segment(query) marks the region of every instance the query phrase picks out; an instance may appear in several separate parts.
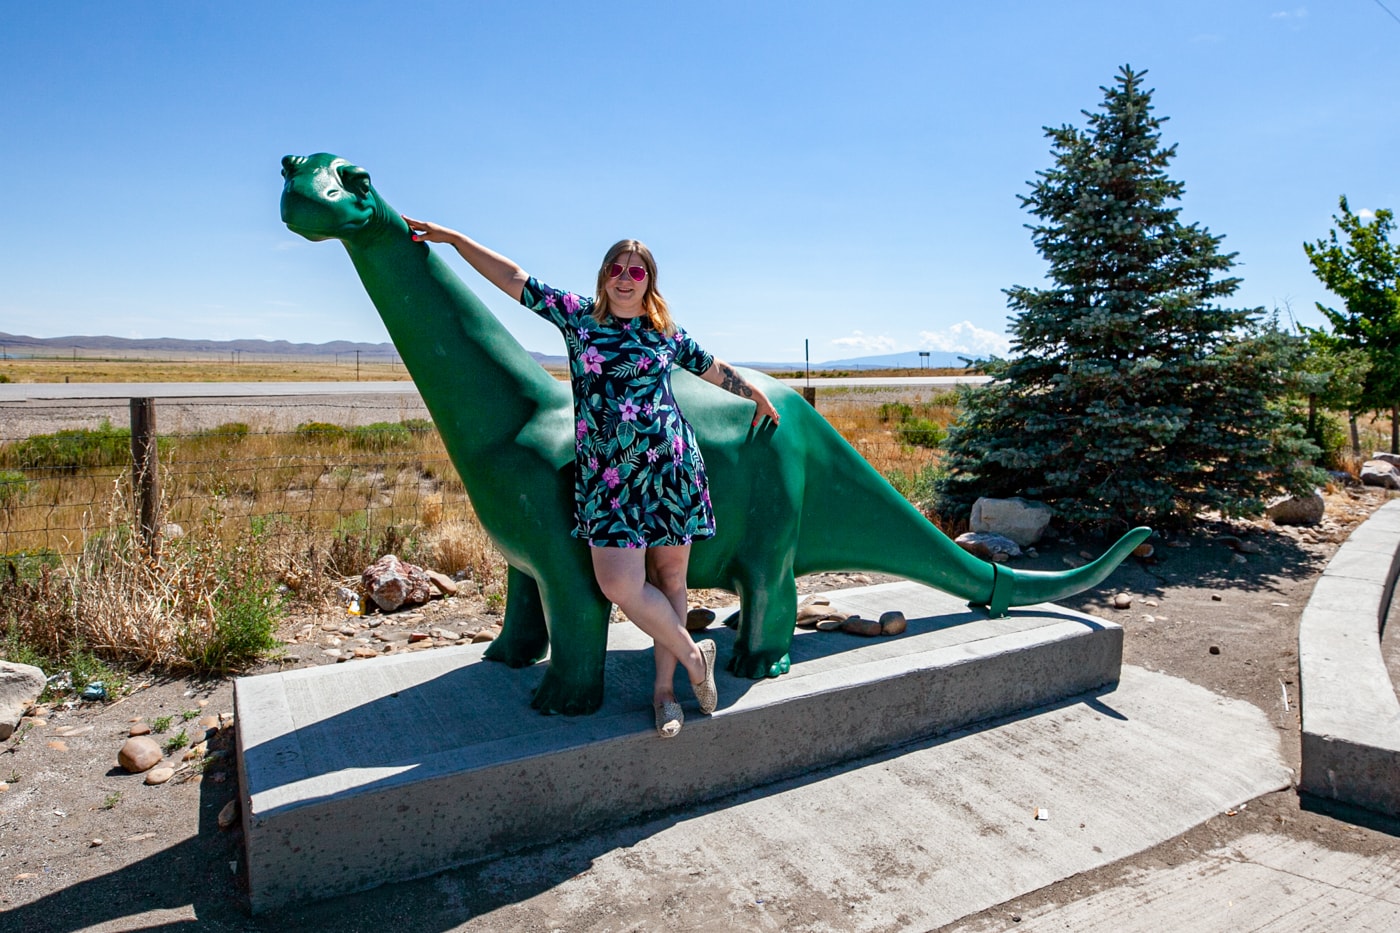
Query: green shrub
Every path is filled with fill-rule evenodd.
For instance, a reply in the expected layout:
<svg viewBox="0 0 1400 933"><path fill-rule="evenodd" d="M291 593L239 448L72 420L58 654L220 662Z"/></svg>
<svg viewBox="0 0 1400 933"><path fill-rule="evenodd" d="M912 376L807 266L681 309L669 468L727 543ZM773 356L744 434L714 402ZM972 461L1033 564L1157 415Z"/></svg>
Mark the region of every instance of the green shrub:
<svg viewBox="0 0 1400 933"><path fill-rule="evenodd" d="M421 436L429 434L434 430L434 424L430 419L422 418L411 418L401 420L400 424L404 427L412 434L416 436Z"/></svg>
<svg viewBox="0 0 1400 933"><path fill-rule="evenodd" d="M195 433L194 438L220 440L231 442L242 440L251 432L248 424L240 422L229 422L207 429Z"/></svg>
<svg viewBox="0 0 1400 933"><path fill-rule="evenodd" d="M902 402L886 402L879 405L878 412L878 418L883 423L895 422L900 423L907 421L913 416L913 409L909 404Z"/></svg>
<svg viewBox="0 0 1400 933"><path fill-rule="evenodd" d="M335 441L344 437L347 433L345 429L339 425L322 422L306 422L297 426L296 431L297 436L303 441L316 442Z"/></svg>
<svg viewBox="0 0 1400 933"><path fill-rule="evenodd" d="M943 471L935 465L929 463L911 474L898 469L893 470L886 478L903 496L922 509L927 507L936 497L935 485Z"/></svg>
<svg viewBox="0 0 1400 933"><path fill-rule="evenodd" d="M274 635L284 610L283 599L277 584L261 575L259 568L237 566L231 561L219 569L220 585L212 599L212 619L192 622L177 636L182 657L201 673L224 675L244 668L279 649L281 644Z"/></svg>
<svg viewBox="0 0 1400 933"><path fill-rule="evenodd" d="M35 435L7 446L0 460L9 466L16 466L24 470L46 470L58 473L75 473L80 469L124 465L131 461L131 433L129 428L116 428L105 419L97 429L69 429L50 434Z"/></svg>
<svg viewBox="0 0 1400 933"><path fill-rule="evenodd" d="M946 430L939 425L925 418L911 418L900 423L896 429L896 434L903 443L924 448L937 448L946 437Z"/></svg>
<svg viewBox="0 0 1400 933"><path fill-rule="evenodd" d="M7 507L19 504L23 499L29 488L29 482L24 473L16 470L10 470L0 469L0 507Z"/></svg>
<svg viewBox="0 0 1400 933"><path fill-rule="evenodd" d="M356 449L375 451L383 451L411 446L413 435L411 431L401 423L379 422L353 428L350 434L351 446Z"/></svg>
<svg viewBox="0 0 1400 933"><path fill-rule="evenodd" d="M0 556L0 579L12 582L32 582L37 580L44 570L54 570L61 566L61 557L57 551L45 548L32 551L15 551Z"/></svg>

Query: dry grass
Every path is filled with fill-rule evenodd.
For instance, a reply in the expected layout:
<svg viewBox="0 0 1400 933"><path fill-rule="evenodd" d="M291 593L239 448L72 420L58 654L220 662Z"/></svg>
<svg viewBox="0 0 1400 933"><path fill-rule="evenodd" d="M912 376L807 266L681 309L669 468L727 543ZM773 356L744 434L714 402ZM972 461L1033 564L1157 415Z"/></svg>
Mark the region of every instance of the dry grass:
<svg viewBox="0 0 1400 933"><path fill-rule="evenodd" d="M490 599L503 596L506 564L482 529L437 433L407 420L401 424L276 433L237 423L189 435L160 437L162 512L167 531L158 558L146 552L133 528L132 482L127 466L83 466L65 471L24 469L24 482L0 502L0 553L50 555L48 567L20 558L0 580L0 630L51 659L82 649L110 658L175 668L232 669L270 647L258 636L289 600L322 609L334 598L338 584L386 553L465 579ZM945 427L954 414L954 394L904 390L820 389L817 407L866 458L912 497L927 487L937 463L937 451L907 442L909 419ZM18 467L14 441L0 446L0 469Z"/></svg>

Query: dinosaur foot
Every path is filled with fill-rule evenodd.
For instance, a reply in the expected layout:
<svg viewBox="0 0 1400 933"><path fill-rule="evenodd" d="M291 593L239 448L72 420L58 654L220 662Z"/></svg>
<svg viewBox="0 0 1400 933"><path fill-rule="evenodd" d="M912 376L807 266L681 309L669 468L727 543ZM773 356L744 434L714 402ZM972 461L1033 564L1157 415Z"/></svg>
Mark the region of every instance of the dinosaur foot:
<svg viewBox="0 0 1400 933"><path fill-rule="evenodd" d="M496 638L487 648L483 655L486 660L501 662L512 668L519 668L529 666L543 659L548 652L549 644L547 635L539 638L511 635L508 625L500 637Z"/></svg>
<svg viewBox="0 0 1400 933"><path fill-rule="evenodd" d="M750 652L745 650L736 643L733 654L726 669L737 676L753 679L773 678L789 672L791 664L789 654L785 651L772 651Z"/></svg>
<svg viewBox="0 0 1400 933"><path fill-rule="evenodd" d="M603 698L603 685L601 676L584 683L574 682L558 674L552 664L532 697L531 706L546 715L561 715L571 716L592 714L601 706Z"/></svg>

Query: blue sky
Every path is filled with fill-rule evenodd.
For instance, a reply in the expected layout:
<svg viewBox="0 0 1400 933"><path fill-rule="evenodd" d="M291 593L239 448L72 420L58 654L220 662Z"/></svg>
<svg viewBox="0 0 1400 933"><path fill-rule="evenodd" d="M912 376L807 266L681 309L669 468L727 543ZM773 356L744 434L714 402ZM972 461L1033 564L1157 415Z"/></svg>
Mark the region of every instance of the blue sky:
<svg viewBox="0 0 1400 933"><path fill-rule="evenodd" d="M1326 4L1204 0L1081 2L714 2L631 5L564 2L269 3L67 2L7 4L0 16L0 169L7 184L0 230L0 331L50 337L80 334L208 339L387 340L342 248L295 238L278 220L281 155L333 151L367 168L384 198L402 212L459 227L554 286L589 291L603 249L623 235L644 239L659 258L659 282L682 324L716 355L735 361L801 360L806 338L814 361L901 350L1004 351L1008 313L1002 289L1044 278L1017 196L1052 161L1043 126L1082 122L1122 63L1146 70L1167 141L1180 147L1170 174L1186 183L1182 217L1224 235L1244 281L1233 306L1289 307L1302 323L1321 323L1313 302L1334 303L1311 274L1301 243L1327 235L1341 193L1355 209L1400 208L1400 96L1397 78L1400 0L1339 0ZM530 350L561 352L558 335L462 268L462 274Z"/></svg>

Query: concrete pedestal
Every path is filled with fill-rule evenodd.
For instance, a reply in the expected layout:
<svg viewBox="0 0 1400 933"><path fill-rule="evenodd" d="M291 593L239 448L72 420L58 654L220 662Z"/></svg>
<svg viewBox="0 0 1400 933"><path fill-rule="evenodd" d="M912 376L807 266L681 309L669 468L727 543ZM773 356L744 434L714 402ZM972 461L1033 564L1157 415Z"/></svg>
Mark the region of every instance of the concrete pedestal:
<svg viewBox="0 0 1400 933"><path fill-rule="evenodd" d="M516 670L481 660L482 646L456 647L240 679L235 685L240 773L250 900L255 913L286 903L374 887L724 795L1117 683L1121 664L1122 630L1110 622L1049 605L1015 610L1005 619L990 620L946 594L914 583L894 583L828 594L835 606L870 617L898 608L910 619L907 634L886 639L800 630L793 641L791 674L758 682L718 674L720 707L710 718L699 715L684 683L678 689L689 716L680 737L661 741L652 728L650 641L630 624L614 625L610 632L605 704L593 717L543 717L528 706L545 666ZM721 667L729 655L733 634L715 624L707 634L718 642Z"/></svg>

